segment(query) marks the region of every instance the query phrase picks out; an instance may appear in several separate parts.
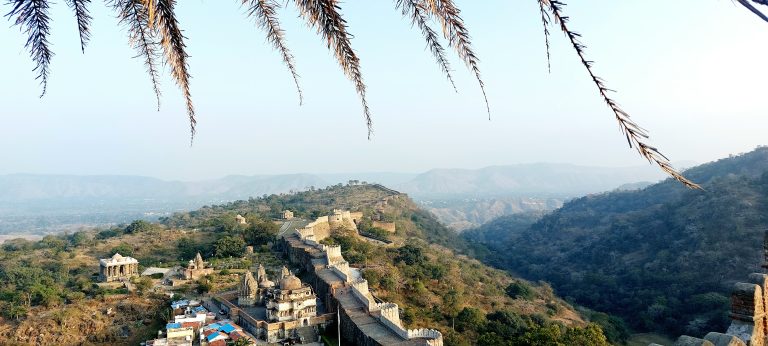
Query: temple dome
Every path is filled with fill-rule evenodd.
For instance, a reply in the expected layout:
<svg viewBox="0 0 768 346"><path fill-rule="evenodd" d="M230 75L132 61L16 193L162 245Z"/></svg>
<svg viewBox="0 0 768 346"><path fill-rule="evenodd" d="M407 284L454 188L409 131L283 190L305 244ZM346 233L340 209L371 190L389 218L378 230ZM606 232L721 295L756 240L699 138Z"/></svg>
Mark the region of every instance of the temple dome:
<svg viewBox="0 0 768 346"><path fill-rule="evenodd" d="M302 286L301 280L292 274L285 277L280 280L280 289L285 290L293 290L300 289Z"/></svg>
<svg viewBox="0 0 768 346"><path fill-rule="evenodd" d="M275 283L269 280L264 280L259 283L259 287L264 288L270 288L274 287Z"/></svg>

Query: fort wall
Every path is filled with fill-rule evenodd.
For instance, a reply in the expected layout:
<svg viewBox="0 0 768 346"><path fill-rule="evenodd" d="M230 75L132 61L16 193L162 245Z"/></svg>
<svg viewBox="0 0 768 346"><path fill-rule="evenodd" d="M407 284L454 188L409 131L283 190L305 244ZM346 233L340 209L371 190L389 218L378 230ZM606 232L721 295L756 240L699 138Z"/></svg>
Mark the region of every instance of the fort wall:
<svg viewBox="0 0 768 346"><path fill-rule="evenodd" d="M361 306L365 313L378 320L382 327L392 333L391 338L400 338L402 342L407 340L430 346L443 346L442 333L433 329L405 329L402 325L397 304L384 302L379 304L370 292L367 280L353 277L349 264L343 257L340 246L328 246L318 243L323 237L314 232L326 224L330 225L351 223L354 228L355 217L362 217L362 213L354 214L347 211L334 210L334 214L328 217L319 218L302 229L283 237L282 242L283 249L293 263L303 265L312 276L316 292L330 311L338 310L341 326L345 334L341 336L357 345L371 346L383 344L377 339L386 338L381 335L369 335L355 323L355 317L351 316ZM335 295L350 291L357 303L347 300L341 300ZM344 301L356 307L349 311L344 308ZM326 277L329 273L333 277Z"/></svg>

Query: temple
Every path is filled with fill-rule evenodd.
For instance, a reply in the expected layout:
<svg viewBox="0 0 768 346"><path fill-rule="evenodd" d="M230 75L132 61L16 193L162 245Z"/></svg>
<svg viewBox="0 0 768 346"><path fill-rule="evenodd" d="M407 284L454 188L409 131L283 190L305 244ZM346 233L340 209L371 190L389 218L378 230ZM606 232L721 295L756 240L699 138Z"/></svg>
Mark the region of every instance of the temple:
<svg viewBox="0 0 768 346"><path fill-rule="evenodd" d="M120 255L119 253L115 253L111 258L100 259L99 281L106 282L123 281L139 275L138 268L139 262L134 258Z"/></svg>
<svg viewBox="0 0 768 346"><path fill-rule="evenodd" d="M198 252L193 260L190 260L188 264L186 269L184 269L184 279L189 280L195 280L199 278L213 273L213 268L207 268L203 259L200 253Z"/></svg>

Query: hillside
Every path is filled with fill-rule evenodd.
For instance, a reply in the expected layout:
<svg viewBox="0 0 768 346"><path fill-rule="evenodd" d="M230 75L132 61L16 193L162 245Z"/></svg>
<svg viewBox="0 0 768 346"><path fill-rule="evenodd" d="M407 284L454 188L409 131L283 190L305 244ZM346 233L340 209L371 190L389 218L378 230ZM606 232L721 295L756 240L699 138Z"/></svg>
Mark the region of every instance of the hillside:
<svg viewBox="0 0 768 346"><path fill-rule="evenodd" d="M429 327L440 329L447 345L524 345L559 344L608 345L602 328L612 341L625 337L622 326L605 314L588 312L580 313L555 295L549 285L521 280L448 249L462 243L458 236L404 195L377 185L336 186L287 195L274 195L202 208L193 212L178 213L157 223L138 221L123 227L83 231L69 235L49 236L38 242L18 240L0 246L0 282L8 283L0 288L0 337L19 344L33 344L40 341L55 343L134 344L139 337L153 335L162 321L163 292L171 290L192 298L201 293L235 289L239 283L239 274L261 263L271 272L288 262L272 247L282 222L274 217L285 209L294 210L296 216L288 226L330 213L334 208L351 209L364 213L355 230L333 228L327 243L340 245L344 256L352 266L360 269L378 298L400 305L403 323L409 328ZM106 289L92 284L99 259L116 252L139 259L140 267L182 265L199 251L216 270L211 276L181 286L167 287L160 284L159 279L142 278L133 284L146 288L130 294L123 289ZM373 219L397 226L393 234L374 227ZM120 319L101 317L112 304L124 315ZM32 325L53 326L42 336L38 336ZM87 329L88 335L72 333L69 327ZM245 216L247 225L235 222L237 213ZM254 245L254 255L245 254L244 245ZM139 311L129 309L147 306ZM302 268L292 268L299 274Z"/></svg>
<svg viewBox="0 0 768 346"><path fill-rule="evenodd" d="M475 198L420 200L419 204L431 212L441 222L456 231L461 232L467 229L473 228L500 217L511 215L530 214L541 214L552 211L563 205L564 198L509 197L508 197L498 197L494 198Z"/></svg>
<svg viewBox="0 0 768 346"><path fill-rule="evenodd" d="M734 156L686 170L685 175L703 186L704 191L689 190L669 180L639 190L605 193L575 199L530 225L503 219L467 233L466 239L491 249L478 252L488 262L535 280L545 280L551 283L558 294L586 306L622 316L639 331L663 331L675 336L680 334L699 335L710 330L726 329L728 298L732 283L750 273L760 271L763 233L768 227L768 148L762 147L750 153Z"/></svg>
<svg viewBox="0 0 768 346"><path fill-rule="evenodd" d="M623 184L645 181L658 181L664 176L651 166L621 168L580 166L567 164L558 164L538 163L488 167L474 170L468 169L435 169L419 175L409 182L395 186L398 189L406 192L418 199L440 199L461 197L494 196L541 197L571 197L585 194L611 190Z"/></svg>

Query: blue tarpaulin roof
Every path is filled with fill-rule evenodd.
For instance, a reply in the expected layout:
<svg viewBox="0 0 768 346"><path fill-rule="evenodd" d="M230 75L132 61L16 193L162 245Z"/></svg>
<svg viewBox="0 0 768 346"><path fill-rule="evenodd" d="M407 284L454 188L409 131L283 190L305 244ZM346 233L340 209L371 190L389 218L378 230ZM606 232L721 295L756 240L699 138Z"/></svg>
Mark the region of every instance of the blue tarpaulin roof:
<svg viewBox="0 0 768 346"><path fill-rule="evenodd" d="M235 327L230 324L225 324L227 325L222 326L219 330L224 332L228 334L236 329L235 328Z"/></svg>
<svg viewBox="0 0 768 346"><path fill-rule="evenodd" d="M217 333L213 333L211 334L207 337L207 340L210 342L216 338L217 337L221 335L222 334Z"/></svg>
<svg viewBox="0 0 768 346"><path fill-rule="evenodd" d="M171 307L175 309L189 305L189 301L187 300L179 300L171 303Z"/></svg>
<svg viewBox="0 0 768 346"><path fill-rule="evenodd" d="M182 327L182 324L180 323L169 323L166 325L166 329L177 329Z"/></svg>
<svg viewBox="0 0 768 346"><path fill-rule="evenodd" d="M195 312L207 312L207 311L204 307L200 306L196 307L194 309Z"/></svg>

